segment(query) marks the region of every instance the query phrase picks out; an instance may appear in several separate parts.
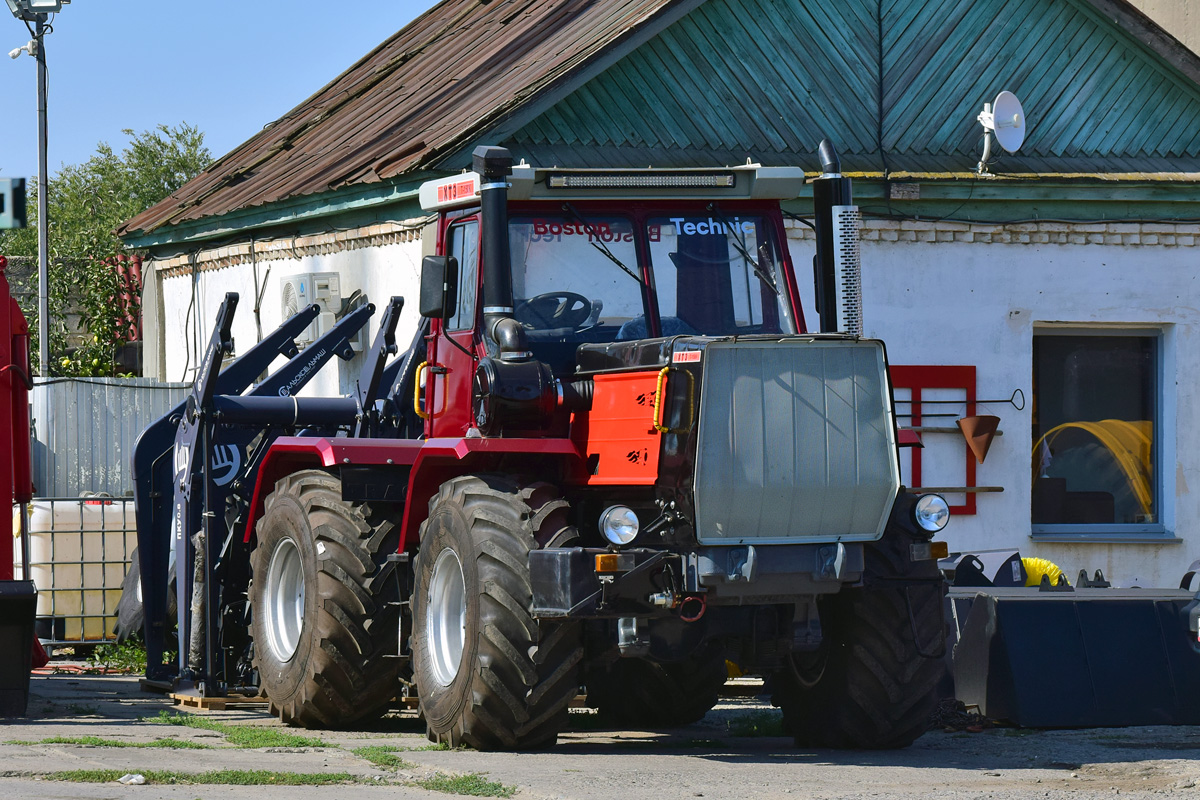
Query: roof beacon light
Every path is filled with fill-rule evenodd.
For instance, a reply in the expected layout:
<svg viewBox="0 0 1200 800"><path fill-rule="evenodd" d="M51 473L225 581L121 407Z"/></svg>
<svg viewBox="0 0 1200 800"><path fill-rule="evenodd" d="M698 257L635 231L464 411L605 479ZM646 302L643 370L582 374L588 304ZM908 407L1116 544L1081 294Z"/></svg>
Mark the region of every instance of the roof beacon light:
<svg viewBox="0 0 1200 800"><path fill-rule="evenodd" d="M550 189L615 189L638 188L730 188L736 186L736 176L731 173L711 173L705 174L679 173L622 174L616 173L557 173L548 176L547 183Z"/></svg>

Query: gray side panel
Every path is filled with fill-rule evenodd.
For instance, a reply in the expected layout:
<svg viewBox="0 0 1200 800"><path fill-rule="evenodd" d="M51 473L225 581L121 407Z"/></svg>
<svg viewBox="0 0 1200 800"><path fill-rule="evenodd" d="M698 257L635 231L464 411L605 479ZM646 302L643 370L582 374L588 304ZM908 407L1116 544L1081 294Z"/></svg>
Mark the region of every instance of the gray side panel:
<svg viewBox="0 0 1200 800"><path fill-rule="evenodd" d="M882 346L872 341L792 341L714 343L706 349L696 474L697 533L702 543L779 542L876 539L881 535L900 483Z"/></svg>

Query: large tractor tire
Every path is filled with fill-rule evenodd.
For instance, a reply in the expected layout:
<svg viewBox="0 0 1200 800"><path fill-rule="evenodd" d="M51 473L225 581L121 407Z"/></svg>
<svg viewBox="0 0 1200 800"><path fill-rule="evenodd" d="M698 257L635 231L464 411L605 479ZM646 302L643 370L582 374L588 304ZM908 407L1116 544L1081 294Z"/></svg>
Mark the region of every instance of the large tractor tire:
<svg viewBox="0 0 1200 800"><path fill-rule="evenodd" d="M145 618L140 571L140 561L137 547L130 553L131 564L122 583L121 592L115 612L117 619L113 633L120 644L131 637L140 638L144 636L144 624ZM168 576L167 615L168 629L174 621L177 613L175 573L175 566L172 560Z"/></svg>
<svg viewBox="0 0 1200 800"><path fill-rule="evenodd" d="M256 528L257 541L251 556L252 577L249 594L252 614L253 662L273 714L288 724L309 727L343 727L382 716L399 689L399 584L386 557L397 550L399 528L382 510L342 500L340 480L328 471L306 470L281 479L266 500L265 511Z"/></svg>
<svg viewBox="0 0 1200 800"><path fill-rule="evenodd" d="M114 628L114 633L118 642L123 642L132 637L143 635L144 621L144 610L140 577L140 566L136 547L131 554L132 562L122 583L121 592L116 609L117 621Z"/></svg>
<svg viewBox="0 0 1200 800"><path fill-rule="evenodd" d="M723 652L718 651L709 656L695 660L669 663L661 663L635 658L620 658L607 671L593 670L587 677L587 700L590 707L596 708L602 721L615 726L672 727L687 725L699 721L718 702L718 693L729 676Z"/></svg>
<svg viewBox="0 0 1200 800"><path fill-rule="evenodd" d="M582 643L579 623L538 621L531 616L532 596L527 554L540 546L555 546L577 535L565 522L566 504L548 484L521 485L501 475L460 476L445 483L430 503L429 519L422 525L413 604L413 666L429 739L455 746L466 744L481 750L520 750L550 747L567 722L568 704L578 693Z"/></svg>
<svg viewBox="0 0 1200 800"><path fill-rule="evenodd" d="M927 730L937 703L937 688L945 670L943 655L944 637L943 587L934 561L907 570L903 577L897 576L900 548L907 547L909 539L899 535L896 541L878 543L866 549L867 574L884 577L819 601L825 640L817 653L795 654L788 667L775 674L773 704L782 708L785 727L793 734L797 745L854 749L887 749L907 747Z"/></svg>

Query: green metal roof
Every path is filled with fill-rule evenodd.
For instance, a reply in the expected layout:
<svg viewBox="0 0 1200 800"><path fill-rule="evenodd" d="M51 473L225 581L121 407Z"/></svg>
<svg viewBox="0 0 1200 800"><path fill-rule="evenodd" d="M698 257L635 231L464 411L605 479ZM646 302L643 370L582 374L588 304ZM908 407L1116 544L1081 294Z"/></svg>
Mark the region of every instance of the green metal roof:
<svg viewBox="0 0 1200 800"><path fill-rule="evenodd" d="M867 195L891 180L944 184L942 206L927 191L909 210L932 214L988 202L1018 206L1027 199L1052 204L1056 215L1087 195L1083 217L1200 218L1196 189L1200 168L1200 58L1123 0L525 0L521 3L444 0L309 99L164 201L123 226L121 233L132 246L177 248L198 240L234 239L252 230L277 232L414 213L410 192L419 180L468 168L474 145L501 143L538 166L707 166L755 161L817 168L816 144L830 137ZM1003 88L1015 92L1025 105L1028 137L1019 155L1003 155L991 169L1016 179L998 192L979 191L973 171L981 152L980 109ZM1080 186L1116 183L1138 187L1108 214L1100 198ZM1002 218L1024 215L1000 209L983 215ZM1057 193L1051 202L1033 184Z"/></svg>
<svg viewBox="0 0 1200 800"><path fill-rule="evenodd" d="M932 174L972 170L980 156L982 128L975 118L1002 88L1015 92L1025 105L1028 137L1018 156L1005 155L993 169L1016 174L1065 174L1124 173L1142 180L1193 180L1200 167L1200 89L1195 56L1124 4L1099 0L840 0L710 0L515 131L505 143L537 164L685 165L739 162L748 157L767 163L815 164L815 146L824 135L835 141L847 170Z"/></svg>

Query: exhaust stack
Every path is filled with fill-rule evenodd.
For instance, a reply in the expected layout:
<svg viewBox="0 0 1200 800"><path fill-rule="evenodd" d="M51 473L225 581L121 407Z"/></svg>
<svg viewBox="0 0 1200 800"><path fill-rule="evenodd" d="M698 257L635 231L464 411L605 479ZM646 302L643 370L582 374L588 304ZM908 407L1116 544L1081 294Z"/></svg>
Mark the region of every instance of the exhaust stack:
<svg viewBox="0 0 1200 800"><path fill-rule="evenodd" d="M815 223L817 244L814 266L815 293L821 332L841 332L859 336L863 335L859 244L860 214L853 202L851 180L840 173L840 162L833 145L827 138L818 145L823 174L813 181Z"/></svg>
<svg viewBox="0 0 1200 800"><path fill-rule="evenodd" d="M506 148L491 146L478 146L473 153L473 169L480 177L481 214L482 218L481 254L484 273L483 303L484 325L487 338L497 345L506 344L502 339L511 338L511 332L496 331L498 324L505 319L511 319L513 312L511 257L509 246L507 212L508 178L512 172L512 155Z"/></svg>

